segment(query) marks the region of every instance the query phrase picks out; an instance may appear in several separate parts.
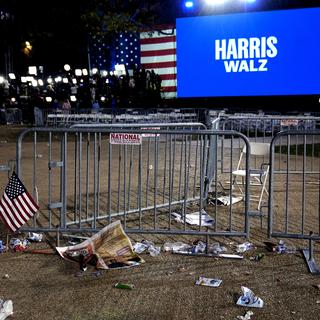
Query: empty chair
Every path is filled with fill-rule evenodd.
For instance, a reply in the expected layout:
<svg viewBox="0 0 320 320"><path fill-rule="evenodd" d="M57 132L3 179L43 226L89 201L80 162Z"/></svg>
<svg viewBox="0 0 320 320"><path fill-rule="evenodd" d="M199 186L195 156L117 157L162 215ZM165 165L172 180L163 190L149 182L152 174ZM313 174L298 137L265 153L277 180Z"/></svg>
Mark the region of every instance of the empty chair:
<svg viewBox="0 0 320 320"><path fill-rule="evenodd" d="M258 201L258 205L257 209L260 211L264 193L267 197L268 193L266 186L269 173L269 156L270 144L266 143L250 142L251 155L249 171L250 175L250 179L249 180L250 186L249 186L251 195L250 200L254 201ZM246 175L245 164L246 144L241 151L238 163L236 170L232 171L233 181L233 186L238 189L243 196L245 195L244 191L245 179ZM255 192L251 186L255 186L257 188L257 192Z"/></svg>

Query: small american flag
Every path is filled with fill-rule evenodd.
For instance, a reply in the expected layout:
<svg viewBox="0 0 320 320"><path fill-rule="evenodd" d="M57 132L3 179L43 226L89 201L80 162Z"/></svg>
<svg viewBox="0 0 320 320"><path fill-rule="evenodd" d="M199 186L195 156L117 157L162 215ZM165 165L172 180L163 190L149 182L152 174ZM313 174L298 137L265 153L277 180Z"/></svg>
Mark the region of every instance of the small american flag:
<svg viewBox="0 0 320 320"><path fill-rule="evenodd" d="M13 232L14 232L18 229L24 224L36 213L39 208L26 189L14 171L2 197L0 201L0 217L4 224Z"/></svg>

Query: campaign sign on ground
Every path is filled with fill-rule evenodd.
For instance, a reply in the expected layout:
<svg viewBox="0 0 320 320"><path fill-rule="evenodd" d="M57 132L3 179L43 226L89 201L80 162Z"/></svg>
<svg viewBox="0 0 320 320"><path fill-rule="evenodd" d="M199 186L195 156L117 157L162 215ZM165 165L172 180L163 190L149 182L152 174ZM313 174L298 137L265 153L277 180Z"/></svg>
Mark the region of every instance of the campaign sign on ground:
<svg viewBox="0 0 320 320"><path fill-rule="evenodd" d="M320 43L319 39L320 21L320 8L310 8L306 9L282 10L277 11L242 13L177 19L177 71L178 97L254 96L279 95L307 95L320 93L320 83L319 79L320 69Z"/></svg>
<svg viewBox="0 0 320 320"><path fill-rule="evenodd" d="M140 145L142 141L142 139L141 134L131 133L110 133L110 144L114 144L131 145Z"/></svg>

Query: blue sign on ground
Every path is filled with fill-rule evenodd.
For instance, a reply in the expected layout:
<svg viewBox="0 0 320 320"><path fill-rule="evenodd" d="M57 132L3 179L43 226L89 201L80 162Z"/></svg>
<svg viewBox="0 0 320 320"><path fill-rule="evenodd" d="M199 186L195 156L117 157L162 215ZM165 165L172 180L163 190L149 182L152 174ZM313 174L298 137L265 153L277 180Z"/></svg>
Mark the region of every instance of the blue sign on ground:
<svg viewBox="0 0 320 320"><path fill-rule="evenodd" d="M320 8L312 8L310 9L300 9L264 12L244 13L177 19L177 75L178 97L258 96L275 95L299 95L320 94L320 43L319 39L320 25Z"/></svg>

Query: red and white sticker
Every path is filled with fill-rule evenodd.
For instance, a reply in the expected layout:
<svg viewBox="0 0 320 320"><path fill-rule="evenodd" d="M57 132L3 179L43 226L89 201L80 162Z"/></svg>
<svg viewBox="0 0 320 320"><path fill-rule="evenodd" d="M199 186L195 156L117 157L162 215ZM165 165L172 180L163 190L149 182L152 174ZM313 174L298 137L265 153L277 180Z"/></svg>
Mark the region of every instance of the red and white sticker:
<svg viewBox="0 0 320 320"><path fill-rule="evenodd" d="M160 133L155 134L153 133L142 133L142 137L159 137L160 135ZM160 130L160 127L143 127L140 129L145 130Z"/></svg>
<svg viewBox="0 0 320 320"><path fill-rule="evenodd" d="M299 124L299 120L297 119L284 119L286 120L281 120L281 126L297 126Z"/></svg>
<svg viewBox="0 0 320 320"><path fill-rule="evenodd" d="M131 145L140 145L142 141L142 137L141 134L129 133L110 133L110 144L114 144Z"/></svg>

